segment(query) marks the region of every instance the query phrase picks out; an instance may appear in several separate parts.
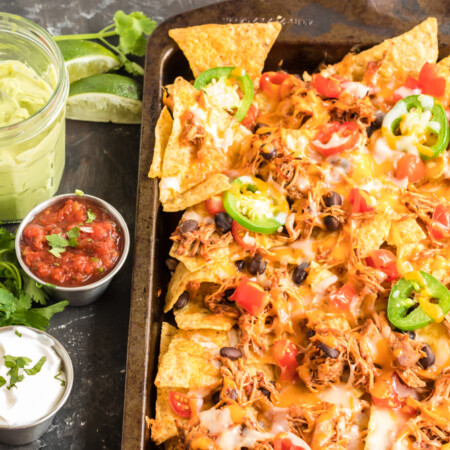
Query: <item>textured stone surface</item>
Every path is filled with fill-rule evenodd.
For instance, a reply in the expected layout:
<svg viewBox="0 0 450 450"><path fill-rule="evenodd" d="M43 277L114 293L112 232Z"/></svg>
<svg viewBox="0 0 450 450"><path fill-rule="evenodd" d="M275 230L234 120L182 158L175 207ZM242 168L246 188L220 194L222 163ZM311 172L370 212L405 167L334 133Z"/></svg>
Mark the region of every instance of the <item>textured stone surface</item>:
<svg viewBox="0 0 450 450"><path fill-rule="evenodd" d="M81 308L70 308L54 318L48 331L65 346L72 358L75 371L75 381L71 396L65 406L57 415L48 432L38 441L19 448L23 450L35 450L43 448L54 450L75 450L120 449L121 436L127 339L130 298L132 256L131 252L127 263L99 301L92 305ZM79 122L67 120L66 167L59 193L72 192L77 188L102 198L114 205L124 216L133 235L134 227L140 126ZM108 24L117 10L121 9L127 12L140 10L160 22L169 16L215 2L203 0L179 1L169 0L66 0L43 0L39 2L28 0L0 0L0 11L21 15L39 24L53 34L62 34L96 32ZM14 448L0 445L0 450L10 450Z"/></svg>

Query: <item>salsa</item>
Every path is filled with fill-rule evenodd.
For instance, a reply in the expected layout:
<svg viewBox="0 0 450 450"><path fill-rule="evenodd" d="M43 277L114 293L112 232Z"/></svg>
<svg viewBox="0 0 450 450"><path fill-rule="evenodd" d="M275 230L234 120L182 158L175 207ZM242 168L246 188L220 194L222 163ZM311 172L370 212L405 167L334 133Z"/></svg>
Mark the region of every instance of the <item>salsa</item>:
<svg viewBox="0 0 450 450"><path fill-rule="evenodd" d="M59 286L74 287L92 283L102 278L110 272L120 257L123 247L123 232L108 211L89 200L82 197L77 197L63 200L38 213L24 229L21 242L21 251L24 262L35 275L45 282Z"/></svg>

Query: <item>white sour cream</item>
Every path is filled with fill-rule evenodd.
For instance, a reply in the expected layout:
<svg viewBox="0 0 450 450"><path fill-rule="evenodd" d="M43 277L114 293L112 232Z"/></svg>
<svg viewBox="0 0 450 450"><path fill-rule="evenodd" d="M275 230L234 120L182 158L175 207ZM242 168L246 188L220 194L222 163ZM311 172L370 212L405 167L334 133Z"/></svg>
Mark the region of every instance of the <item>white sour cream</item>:
<svg viewBox="0 0 450 450"><path fill-rule="evenodd" d="M38 333L27 327L16 327L5 331L0 330L0 376L7 381L0 389L0 425L13 426L19 426L32 424L48 414L55 408L64 393L65 389L60 380L66 380L62 372L62 361L54 349L54 341L46 336ZM16 386L9 389L10 377L7 373L10 369L5 367L4 355L16 357L27 357L33 361L24 367L31 370L43 356L47 359L38 373L34 375L27 375L23 369L19 369L19 375L24 375L24 379L16 384ZM58 376L59 380L54 378Z"/></svg>

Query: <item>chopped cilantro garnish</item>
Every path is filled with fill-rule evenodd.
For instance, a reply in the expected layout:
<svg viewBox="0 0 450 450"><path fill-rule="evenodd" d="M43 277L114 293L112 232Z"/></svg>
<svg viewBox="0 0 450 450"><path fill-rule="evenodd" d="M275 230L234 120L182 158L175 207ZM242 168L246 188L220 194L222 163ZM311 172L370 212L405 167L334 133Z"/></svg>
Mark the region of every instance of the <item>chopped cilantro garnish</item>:
<svg viewBox="0 0 450 450"><path fill-rule="evenodd" d="M24 369L27 375L31 376L35 375L40 372L40 371L42 367L46 361L46 357L44 355L38 362L35 366L30 369Z"/></svg>
<svg viewBox="0 0 450 450"><path fill-rule="evenodd" d="M67 239L65 239L60 233L58 234L53 234L46 236L46 238L50 246L54 248L63 247L65 247L69 245L69 243Z"/></svg>
<svg viewBox="0 0 450 450"><path fill-rule="evenodd" d="M1 387L6 384L6 382L5 378L4 378L0 376L0 387Z"/></svg>
<svg viewBox="0 0 450 450"><path fill-rule="evenodd" d="M75 194L79 196L83 196L84 194L84 192L83 191L79 189L75 189Z"/></svg>
<svg viewBox="0 0 450 450"><path fill-rule="evenodd" d="M61 385L61 386L65 386L66 384L65 380L60 377L62 377L62 373L60 370L54 377L56 380L60 381Z"/></svg>
<svg viewBox="0 0 450 450"><path fill-rule="evenodd" d="M68 239L69 237L69 246L74 248L78 246L78 242L76 238L78 238L80 235L80 229L79 227L75 227L66 232Z"/></svg>
<svg viewBox="0 0 450 450"><path fill-rule="evenodd" d="M67 250L65 248L57 247L47 250L56 257L59 258L61 258L61 253L63 253Z"/></svg>
<svg viewBox="0 0 450 450"><path fill-rule="evenodd" d="M10 370L6 373L10 378L7 388L9 390L14 387L17 387L16 384L24 380L24 375L19 373L19 369L24 369L24 371L27 375L31 376L35 375L40 372L42 367L46 361L46 357L42 357L34 367L28 369L24 368L33 361L29 358L21 356L22 357L16 357L9 355L4 355L4 364ZM7 383L4 378L1 378L0 383L0 387Z"/></svg>
<svg viewBox="0 0 450 450"><path fill-rule="evenodd" d="M17 330L15 330L15 335L16 335L21 338L22 336L22 334Z"/></svg>
<svg viewBox="0 0 450 450"><path fill-rule="evenodd" d="M87 215L88 219L87 217L86 223L91 223L95 220L96 216L95 212L94 214L89 208L87 211Z"/></svg>
<svg viewBox="0 0 450 450"><path fill-rule="evenodd" d="M53 234L46 236L47 241L52 248L47 250L56 257L59 258L61 257L61 253L65 252L67 246L73 247L77 247L78 243L76 238L80 236L78 227L74 227L66 233L69 239L64 238L61 233L57 234Z"/></svg>

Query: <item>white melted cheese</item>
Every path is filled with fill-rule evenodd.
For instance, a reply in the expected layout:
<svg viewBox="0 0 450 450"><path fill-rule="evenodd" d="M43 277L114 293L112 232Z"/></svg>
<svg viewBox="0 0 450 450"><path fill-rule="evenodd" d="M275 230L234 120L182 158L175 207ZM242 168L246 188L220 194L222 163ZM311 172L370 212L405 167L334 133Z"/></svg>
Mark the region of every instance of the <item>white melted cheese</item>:
<svg viewBox="0 0 450 450"><path fill-rule="evenodd" d="M341 85L347 93L359 99L361 99L368 95L370 92L370 88L359 82L352 82L351 81L347 82L341 83Z"/></svg>
<svg viewBox="0 0 450 450"><path fill-rule="evenodd" d="M64 393L65 387L61 385L61 381L54 378L62 372L62 363L61 359L54 349L54 341L48 337L36 332L32 329L24 327L16 327L11 330L0 331L0 375L7 381L0 389L0 425L7 426L19 426L32 424L52 412L57 405ZM19 376L24 375L23 381L16 383L16 387L8 388L10 377L7 373L10 369L4 364L4 355L27 357L33 361L24 368L29 369L34 367L42 357L46 358L45 362L38 373L34 375L27 375L23 369L19 369ZM15 330L23 336L16 335ZM64 380L64 374L60 379Z"/></svg>
<svg viewBox="0 0 450 450"><path fill-rule="evenodd" d="M318 398L322 400L342 407L343 408L351 410L352 412L361 410L361 402L359 399L360 393L355 389L351 386L345 383L337 383L327 388L323 391L317 394Z"/></svg>
<svg viewBox="0 0 450 450"><path fill-rule="evenodd" d="M240 103L240 99L237 91L238 85L236 84L232 85L232 84L226 82L224 78L217 80L213 80L210 84L203 88L203 90L207 95L210 103L217 108L222 108L230 112L234 109L238 107Z"/></svg>
<svg viewBox="0 0 450 450"><path fill-rule="evenodd" d="M366 441L365 450L391 450L397 435L405 423L404 419L400 413L389 408L383 408L371 405L370 416Z"/></svg>
<svg viewBox="0 0 450 450"><path fill-rule="evenodd" d="M421 90L419 89L411 89L404 86L402 86L400 87L394 91L394 95L396 95L400 97L400 98L404 98L412 95L416 95L421 94Z"/></svg>
<svg viewBox="0 0 450 450"><path fill-rule="evenodd" d="M224 431L232 425L233 425L233 421L232 421L229 408L224 408L220 409L210 409L199 413L199 417L201 425L208 430L210 434L216 435Z"/></svg>
<svg viewBox="0 0 450 450"><path fill-rule="evenodd" d="M336 275L332 275L311 286L311 290L316 294L323 294L328 288L329 287L338 281L338 277Z"/></svg>
<svg viewBox="0 0 450 450"><path fill-rule="evenodd" d="M181 189L180 182L180 178L176 177L162 177L160 183L160 189L163 190L171 190L176 193L179 193Z"/></svg>
<svg viewBox="0 0 450 450"><path fill-rule="evenodd" d="M315 254L313 248L313 240L309 239L305 239L307 240L299 240L295 241L289 245L289 247L294 249L298 249L302 251L304 256L310 260L312 260L315 256Z"/></svg>
<svg viewBox="0 0 450 450"><path fill-rule="evenodd" d="M393 161L398 158L399 154L397 151L391 149L388 144L384 137L381 137L376 140L372 153L373 158L377 164L383 164L386 160Z"/></svg>

